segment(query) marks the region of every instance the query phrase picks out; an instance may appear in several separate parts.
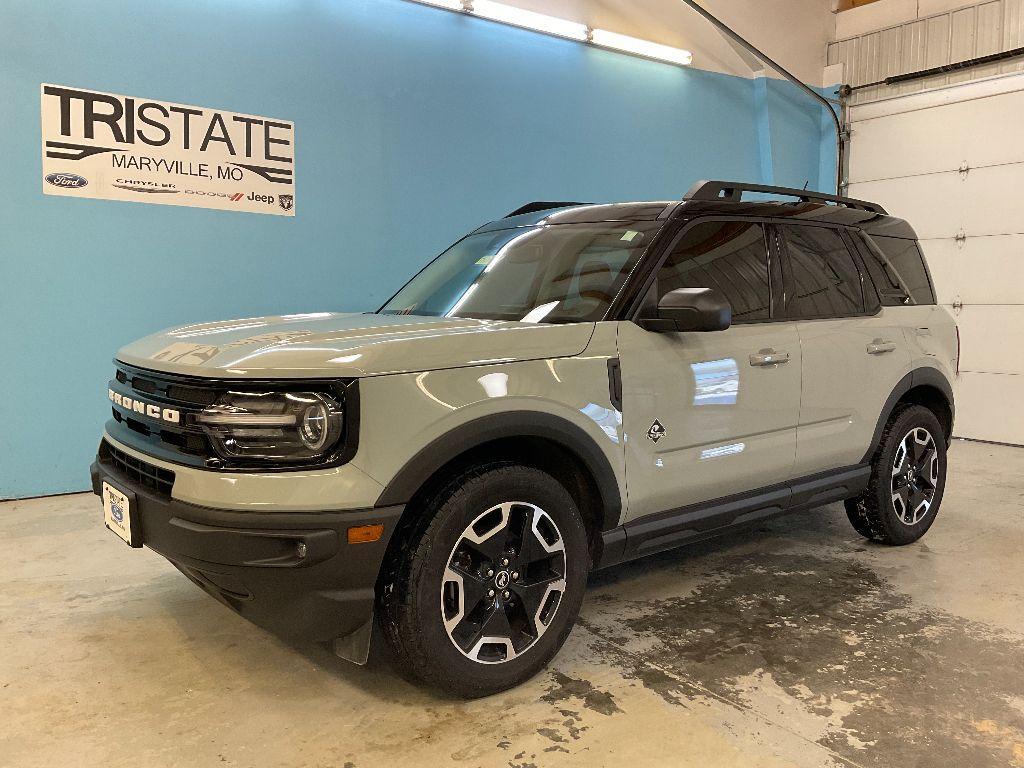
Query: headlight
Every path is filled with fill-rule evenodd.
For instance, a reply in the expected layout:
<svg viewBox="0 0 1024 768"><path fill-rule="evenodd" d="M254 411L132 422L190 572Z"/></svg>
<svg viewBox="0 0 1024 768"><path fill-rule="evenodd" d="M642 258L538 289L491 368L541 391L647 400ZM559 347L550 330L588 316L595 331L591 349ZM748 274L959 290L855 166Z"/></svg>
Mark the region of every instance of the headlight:
<svg viewBox="0 0 1024 768"><path fill-rule="evenodd" d="M197 420L211 440L218 454L226 460L249 459L286 462L306 462L326 457L336 449L344 433L344 413L341 405L329 395L313 392L229 392L219 397L216 403L203 409Z"/></svg>

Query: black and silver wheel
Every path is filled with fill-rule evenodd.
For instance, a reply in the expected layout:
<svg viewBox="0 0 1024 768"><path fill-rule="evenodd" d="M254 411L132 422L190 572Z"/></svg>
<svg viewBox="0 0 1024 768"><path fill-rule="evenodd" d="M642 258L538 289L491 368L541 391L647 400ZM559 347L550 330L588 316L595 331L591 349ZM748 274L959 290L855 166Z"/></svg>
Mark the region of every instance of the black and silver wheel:
<svg viewBox="0 0 1024 768"><path fill-rule="evenodd" d="M929 512L938 481L938 453L934 436L924 427L913 427L900 441L892 464L890 489L892 506L898 520L906 526L913 526L925 517Z"/></svg>
<svg viewBox="0 0 1024 768"><path fill-rule="evenodd" d="M930 527L938 511L944 489L946 470L946 438L936 417L929 409L916 405L902 408L894 414L884 430L879 448L872 460L872 473L867 491L862 496L846 501L847 513L855 529L867 538L890 544L906 544L918 540Z"/></svg>
<svg viewBox="0 0 1024 768"><path fill-rule="evenodd" d="M523 682L544 667L561 646L575 621L585 588L588 565L587 535L573 498L557 480L538 469L505 463L473 472L456 479L428 503L419 526L410 531L396 557L389 582L383 589L381 618L385 633L400 662L419 678L463 697L491 694Z"/></svg>
<svg viewBox="0 0 1024 768"><path fill-rule="evenodd" d="M542 637L554 619L566 587L565 577L566 569L564 541L556 523L542 508L526 502L503 502L482 513L465 528L450 555L441 586L441 614L448 637L459 651L472 661L488 664L504 663L524 653Z"/></svg>

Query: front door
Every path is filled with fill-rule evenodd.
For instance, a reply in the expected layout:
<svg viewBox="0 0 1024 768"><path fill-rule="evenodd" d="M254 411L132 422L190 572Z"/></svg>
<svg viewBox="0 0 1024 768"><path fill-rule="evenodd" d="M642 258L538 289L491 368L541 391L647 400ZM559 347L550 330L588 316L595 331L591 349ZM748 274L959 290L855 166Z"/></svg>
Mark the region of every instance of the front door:
<svg viewBox="0 0 1024 768"><path fill-rule="evenodd" d="M790 480L794 464L801 385L801 349L795 325L777 320L773 289L780 291L781 275L770 262L764 225L747 221L701 221L687 226L657 274L651 301L677 288L716 288L730 300L734 325L725 331L698 333L656 333L643 330L633 322L620 322L618 344L623 384L623 421L626 438L626 465L629 520Z"/></svg>

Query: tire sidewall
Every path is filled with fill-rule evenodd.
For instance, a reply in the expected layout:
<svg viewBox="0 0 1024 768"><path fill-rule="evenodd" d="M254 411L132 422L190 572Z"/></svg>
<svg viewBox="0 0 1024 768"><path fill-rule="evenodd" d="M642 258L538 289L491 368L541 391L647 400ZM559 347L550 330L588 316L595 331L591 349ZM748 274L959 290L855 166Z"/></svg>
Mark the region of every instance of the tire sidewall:
<svg viewBox="0 0 1024 768"><path fill-rule="evenodd" d="M413 590L413 615L419 630L419 642L432 662L434 681L449 689L456 688L470 695L484 695L511 687L536 674L558 651L571 629L579 610L586 584L589 557L585 529L573 499L559 482L542 471L526 467L510 466L474 477L441 502L436 513L440 524L433 532L427 553L411 569L410 585ZM471 661L456 648L443 626L440 609L441 584L450 553L467 527L482 513L498 504L511 501L531 503L543 509L554 521L561 533L565 548L566 588L552 622L541 638L516 658L496 665Z"/></svg>

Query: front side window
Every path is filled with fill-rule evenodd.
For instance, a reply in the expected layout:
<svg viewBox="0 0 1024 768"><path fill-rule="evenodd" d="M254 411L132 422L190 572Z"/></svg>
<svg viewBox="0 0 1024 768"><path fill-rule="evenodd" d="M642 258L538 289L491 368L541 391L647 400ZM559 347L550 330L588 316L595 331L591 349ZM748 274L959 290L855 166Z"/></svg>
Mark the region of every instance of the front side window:
<svg viewBox="0 0 1024 768"><path fill-rule="evenodd" d="M790 317L800 319L839 317L864 313L864 307L860 273L853 257L840 233L832 229L815 226L781 226L794 287L788 309Z"/></svg>
<svg viewBox="0 0 1024 768"><path fill-rule="evenodd" d="M768 256L763 225L739 221L699 222L685 232L657 275L657 292L659 297L679 288L713 288L721 292L731 304L733 323L752 322L766 320L770 317L771 295Z"/></svg>
<svg viewBox="0 0 1024 768"><path fill-rule="evenodd" d="M553 323L601 320L662 222L611 223L569 224L500 230L469 235L442 254L401 289L379 312L383 313Z"/></svg>

